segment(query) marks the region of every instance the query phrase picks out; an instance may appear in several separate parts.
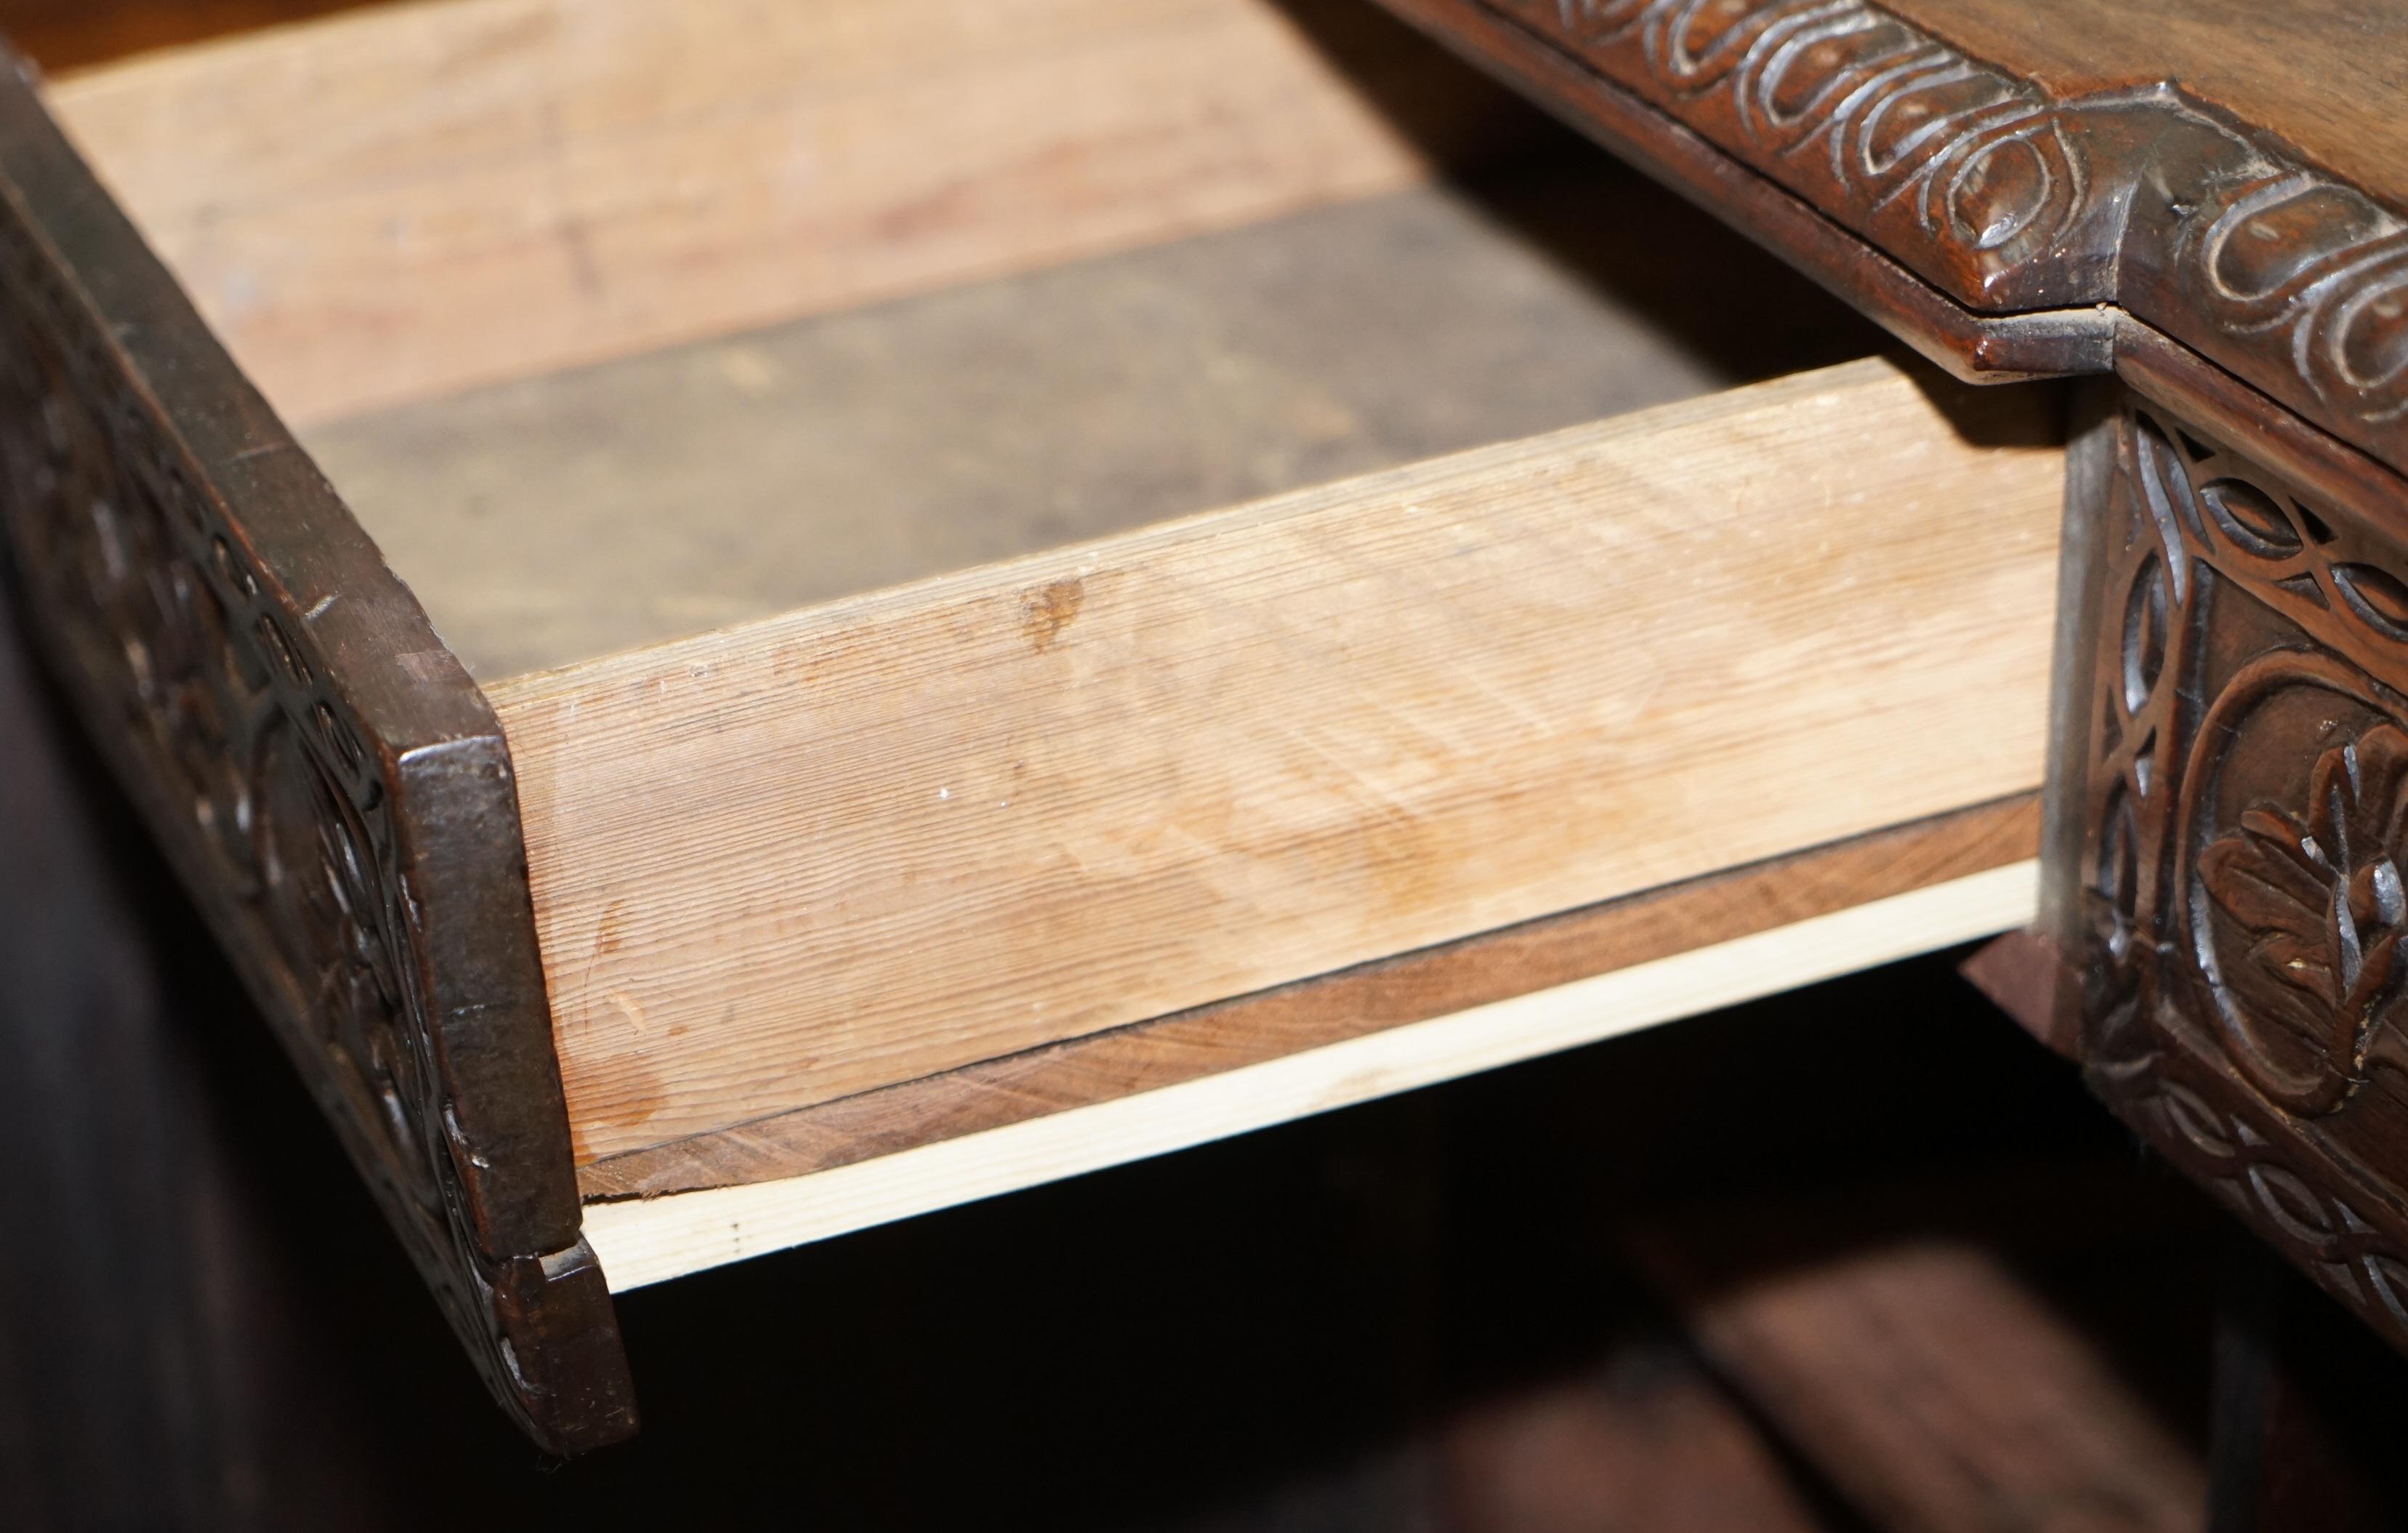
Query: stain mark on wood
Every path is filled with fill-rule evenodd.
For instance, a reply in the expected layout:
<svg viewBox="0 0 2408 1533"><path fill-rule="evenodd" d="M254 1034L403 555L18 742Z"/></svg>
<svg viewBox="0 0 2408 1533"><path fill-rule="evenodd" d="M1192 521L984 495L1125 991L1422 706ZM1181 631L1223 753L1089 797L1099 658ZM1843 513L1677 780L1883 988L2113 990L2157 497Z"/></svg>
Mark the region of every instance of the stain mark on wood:
<svg viewBox="0 0 2408 1533"><path fill-rule="evenodd" d="M1030 592L1024 600L1023 627L1036 652L1041 653L1053 647L1066 628L1077 618L1085 599L1084 581L1079 578L1055 580Z"/></svg>

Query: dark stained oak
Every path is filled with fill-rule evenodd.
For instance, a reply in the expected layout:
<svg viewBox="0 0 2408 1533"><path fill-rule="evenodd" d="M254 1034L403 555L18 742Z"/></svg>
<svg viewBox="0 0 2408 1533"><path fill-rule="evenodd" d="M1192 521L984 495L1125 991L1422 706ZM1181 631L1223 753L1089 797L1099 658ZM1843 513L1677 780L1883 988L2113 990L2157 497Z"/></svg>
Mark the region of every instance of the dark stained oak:
<svg viewBox="0 0 2408 1533"><path fill-rule="evenodd" d="M7 261L0 467L36 627L105 755L253 990L501 1400L543 1445L566 1453L609 1441L635 1425L624 1363L602 1275L582 1239L545 974L537 967L518 796L533 782L518 725L505 742L490 699L194 311L193 294L237 314L288 255L331 252L357 282L321 311L359 315L389 286L376 259L430 248L443 269L495 251L540 279L476 308L456 286L433 310L455 327L437 336L421 322L376 323L354 357L292 396L329 415L400 348L449 354L464 336L508 354L484 359L512 377L617 353L591 348L592 326L572 318L562 348L521 348L503 322L523 316L531 295L585 304L583 319L663 317L629 287L646 272L697 303L664 330L638 326L619 338L692 339L768 312L706 301L728 296L736 268L695 262L745 244L744 278L781 317L1096 254L1423 181L1459 160L1447 147L1451 101L1490 119L1494 92L1369 10L1324 4L1183 11L1192 31L1132 21L1112 6L1037 7L1023 14L1068 27L1024 47L1024 31L965 4L950 13L956 74L939 80L929 20L871 25L869 7L786 36L786 51L755 48L744 12L626 6L598 64L593 49L562 50L547 24L572 12L582 27L592 8L413 7L165 56L113 79L63 79L50 96L82 144L163 141L195 157L109 180L162 249L198 260L158 212L184 207L198 246L225 254L231 206L377 204L344 239L294 237L171 273L50 121L27 77L0 100L0 257ZM1820 502L1860 491L1872 449L1899 448L1891 515L1929 491L1942 458L1985 477L2019 465L2011 513L1968 525L2006 531L2028 557L1985 559L1971 586L2020 580L2038 611L2052 506L2047 398L1988 397L2042 430L2015 449L1897 426L1894 414L1926 421L1931 401L1901 380L1885 388L1893 414L1842 413L1869 439L1855 451L1793 411L1779 429L1825 449L1846 482L1791 495ZM755 173L793 167L763 146L815 123L834 143L876 143L854 162L851 268L792 309L793 254L830 243L771 211ZM1696 860L1630 888L2024 787L2021 766L1966 786L1948 773L1899 769L1897 795L1869 791L1846 769L1803 773L1866 811L1788 838L1724 840ZM2098 318L1984 317L1951 331L1966 370L2029 374L2100 363L2108 332ZM1189 1005L1541 912L1624 887L1590 883L1217 984L1197 985L1123 1017ZM1075 585L1010 609L1012 651L1076 656L1105 628L1109 601L1079 611ZM1946 656L1995 640L2019 647L2028 702L2040 649L2024 623L1986 622L1959 591L1934 597L1972 627ZM630 112L658 132L602 136L592 177L569 186L555 134ZM931 1028L951 1028L953 1053L896 1079L987 1058L1030 1040L962 1034L963 1017L931 1007ZM1828 325L1831 311L1765 289L1763 329ZM1527 372L1512 381L1574 415L1613 407ZM563 98L582 106L554 117L538 102L546 62L580 75ZM688 78L757 108L721 119L679 93ZM535 160L481 183L498 225L480 222L468 183L533 145ZM1008 356L971 358L1002 382L999 419L1025 403ZM709 45L713 65L665 72L677 36ZM875 76L835 117L814 116L833 80ZM1551 630L1531 652L1614 661L1612 645L1566 646ZM971 93L984 105L954 115L910 110L931 93ZM1522 975L1457 975L1459 993L1511 995ZM597 193L634 221L609 231L569 192ZM831 181L809 178L785 211L824 211ZM1746 573L1767 567L1762 546L1715 534ZM1491 416L1455 423L1452 446L1508 431ZM1410 96L1440 111L1403 127L1379 105ZM461 47L359 47L342 39L448 36ZM812 1059L821 1096L866 1084ZM2032 709L1997 754L2028 761ZM1767 644L1734 644L1742 677L1760 676ZM1379 1007L1343 1018L1325 1005L1318 1024L1377 1025ZM259 66L264 59L313 60L361 74ZM1412 370L1350 357L1392 387ZM1484 389L1465 368L1427 368L1455 388ZM414 182L394 134L428 151ZM1057 93L1085 116L1021 109ZM1686 392L1672 369L1649 369L1649 387ZM1226 50L1198 59L1180 38L1218 38ZM1776 906L1749 895L1733 902L1746 921ZM1876 287L1914 283L1887 266L1868 267ZM764 801L807 801L824 777ZM1740 443L1744 475L1771 449ZM1938 588L1919 568L1902 601ZM1527 121L1516 108L1498 120L1509 139ZM328 81L381 79L380 89L330 90ZM1499 327L1480 338L1501 352L1516 338ZM818 1099L807 1092L768 1098L766 1110ZM1008 119L1025 133L998 144L990 131ZM1794 389L1799 411L1820 407L1818 390ZM1827 625L1806 623L1803 642L1830 643ZM1000 187L984 172L1001 165L1021 175ZM656 883L629 909L658 905Z"/></svg>
<svg viewBox="0 0 2408 1533"><path fill-rule="evenodd" d="M632 1389L603 1277L582 1239L506 746L492 710L409 595L48 117L13 58L0 57L0 503L32 626L99 746L256 997L497 1397L538 1440L563 1453L601 1445L634 1431Z"/></svg>
<svg viewBox="0 0 2408 1533"><path fill-rule="evenodd" d="M1936 356L1970 361L2019 335L2013 371L2106 371L2101 343L2119 310L2194 350L2330 432L2396 465L2408 460L2408 275L2394 183L2366 169L2386 159L2386 136L2359 130L2386 108L2400 64L2399 22L2361 26L2362 12L2270 10L2267 26L2305 46L2255 44L2231 11L2206 7L2152 30L2130 19L2113 53L2057 6L2057 34L2098 62L2099 76L2071 74L1988 35L1998 53L1966 50L1928 16L1966 21L2006 7L1926 5L1905 12L1859 0L1388 0L1398 9L1501 73L1554 109L1767 241ZM2272 62L2228 64L2210 77L2253 112L2229 111L2173 88L2194 58L2217 51ZM2314 92L2357 87L2359 118L2331 121L2300 105ZM2358 145L2355 181L2298 146ZM2382 78L2326 79L2317 63L2347 52Z"/></svg>
<svg viewBox="0 0 2408 1533"><path fill-rule="evenodd" d="M2387 1533L2408 1524L2408 1468L2397 1447L2408 1426L2408 1360L2361 1346L2350 1317L2267 1253L2234 1239L2223 1264L2214 1351L2214 1474L2207 1533L2280 1533L2312 1528L2320 1533Z"/></svg>
<svg viewBox="0 0 2408 1533"><path fill-rule="evenodd" d="M1790 259L1960 371L2003 322L2057 326L2057 351L2020 358L2119 380L2091 396L2071 453L2042 932L1985 951L1969 972L2050 1045L2080 1055L2098 1092L2146 1139L2381 1335L2408 1341L2408 10L2367 1L2134 0L1391 0L1395 7ZM2312 1454L2278 1449L2219 1498L2219 1526L2320 1526ZM2275 1397L2265 1440L2312 1441L2282 1426Z"/></svg>
<svg viewBox="0 0 2408 1533"><path fill-rule="evenodd" d="M2408 201L2408 126L2398 108L2408 93L2408 12L2384 0L1885 0L1883 7L2061 100L2166 84L2292 149L2305 161L2395 207Z"/></svg>
<svg viewBox="0 0 2408 1533"><path fill-rule="evenodd" d="M2070 644L2049 795L2080 840L2051 849L2045 937L2080 975L2081 1056L2099 1093L2152 1143L2396 1346L2408 1347L2408 1226L2398 1199L2408 1174L2408 1067L2399 945L2408 924L2398 865L2408 831L2408 559L2399 489L2343 450L2178 366L2143 366L2072 448L2068 556L2083 577L2066 619Z"/></svg>

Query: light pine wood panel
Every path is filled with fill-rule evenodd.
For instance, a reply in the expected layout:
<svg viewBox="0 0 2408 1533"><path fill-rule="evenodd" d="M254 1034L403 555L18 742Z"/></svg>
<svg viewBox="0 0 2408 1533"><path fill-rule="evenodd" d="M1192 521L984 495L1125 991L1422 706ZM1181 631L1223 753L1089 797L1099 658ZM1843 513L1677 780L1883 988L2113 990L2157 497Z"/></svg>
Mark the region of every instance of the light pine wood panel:
<svg viewBox="0 0 2408 1533"><path fill-rule="evenodd" d="M591 1163L580 1169L580 1189L588 1199L646 1197L802 1176L1240 1067L1657 960L2033 859L2039 838L2039 795L2027 794L1363 965L1357 967Z"/></svg>
<svg viewBox="0 0 2408 1533"><path fill-rule="evenodd" d="M281 414L300 423L508 378L1396 188L1528 129L1524 110L1399 24L1346 0L440 0L371 10L144 58L63 79L48 93L53 109Z"/></svg>
<svg viewBox="0 0 2408 1533"><path fill-rule="evenodd" d="M1849 310L1653 184L1597 155L1461 185L1428 186L329 423L304 441L479 678L538 669L1463 449L1600 418L1877 351L1881 337Z"/></svg>
<svg viewBox="0 0 2408 1533"><path fill-rule="evenodd" d="M2027 861L1565 984L1160 1088L955 1138L803 1177L586 1206L584 1230L614 1291L624 1291L778 1250L1180 1149L1639 1030L1995 933L2030 921L2036 907L2038 866Z"/></svg>
<svg viewBox="0 0 2408 1533"><path fill-rule="evenodd" d="M2059 489L2054 395L2026 391L1977 394L1872 361L1658 408L491 687L515 752L556 1031L580 1161L791 1110L2031 788L2039 779Z"/></svg>

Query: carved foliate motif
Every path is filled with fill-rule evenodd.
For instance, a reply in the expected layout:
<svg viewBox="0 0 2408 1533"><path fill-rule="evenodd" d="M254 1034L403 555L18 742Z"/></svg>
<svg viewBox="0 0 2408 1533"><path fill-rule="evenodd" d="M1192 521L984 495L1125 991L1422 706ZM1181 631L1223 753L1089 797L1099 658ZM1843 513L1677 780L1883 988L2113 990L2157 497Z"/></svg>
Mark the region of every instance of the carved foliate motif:
<svg viewBox="0 0 2408 1533"><path fill-rule="evenodd" d="M335 598L306 610L291 598L25 206L0 188L0 515L42 635L99 739L287 1046L496 1396L541 1442L566 1453L625 1435L635 1423L607 1293L577 1225L549 1037L513 1041L443 988L427 929L430 900L458 903L458 892L412 886L452 832L431 828L430 814L474 822L509 801L506 765L482 768L484 744L452 736L418 748L460 758L452 805L404 804L439 776L410 777L409 751L384 748L364 724L309 626ZM523 917L523 877L511 900L516 812L504 809L499 893L480 895L493 911ZM552 1098L493 1109L474 1095L507 1072ZM16 81L0 82L0 117L25 110ZM532 996L509 1010L543 1027L539 972ZM187 309L194 343L237 383ZM21 156L51 150L1 133L0 147ZM278 427L258 451L297 453ZM125 231L125 260L149 260Z"/></svg>
<svg viewBox="0 0 2408 1533"><path fill-rule="evenodd" d="M2209 844L2200 858L2200 884L2211 906L2200 920L2199 959L2220 1016L2243 1044L2242 1058L2253 1062L2296 1048L2315 1056L2320 1079L2338 1081L2343 1096L2362 1084L2367 1050L2397 986L2400 938L2408 922L2408 899L2397 861L2408 809L2408 736L2387 722L2317 756L2302 813L2266 800L2243 813L2239 827ZM2278 1081L2272 1088L2308 1110L2322 1105L2322 1091L2289 1091ZM2232 939L2219 943L2210 927L2229 927ZM2273 1072L2257 1068L2261 1083Z"/></svg>
<svg viewBox="0 0 2408 1533"><path fill-rule="evenodd" d="M2408 1143L2386 1128L2408 1103L2408 588L2398 577L2401 553L2362 520L2306 499L2271 474L2143 406L2119 420L2116 471L2103 513L2084 811L2085 1057L2102 1093L2156 1144L2398 1343L2408 1347L2408 1223L2387 1189L2408 1186Z"/></svg>

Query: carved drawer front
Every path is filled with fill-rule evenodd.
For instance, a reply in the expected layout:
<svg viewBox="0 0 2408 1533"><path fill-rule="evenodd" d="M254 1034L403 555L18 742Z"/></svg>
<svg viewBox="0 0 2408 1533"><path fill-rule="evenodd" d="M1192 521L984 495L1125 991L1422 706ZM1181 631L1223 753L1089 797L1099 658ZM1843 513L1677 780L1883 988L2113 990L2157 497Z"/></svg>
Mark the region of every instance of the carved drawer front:
<svg viewBox="0 0 2408 1533"><path fill-rule="evenodd" d="M635 1425L625 1366L604 1279L582 1238L507 751L492 711L341 505L10 69L0 84L0 518L41 641L93 733L265 1013L497 1399L539 1442L565 1454L624 1437Z"/></svg>
<svg viewBox="0 0 2408 1533"><path fill-rule="evenodd" d="M2091 461L2087 538L2086 663L2076 674L2084 731L2060 762L2056 787L2082 827L2078 867L2061 868L2083 956L2083 1053L2097 1088L2157 1146L2399 1345L2408 1346L2408 527L2400 500L2385 502L2304 463L2286 478L2148 398L2128 394L2083 449Z"/></svg>

